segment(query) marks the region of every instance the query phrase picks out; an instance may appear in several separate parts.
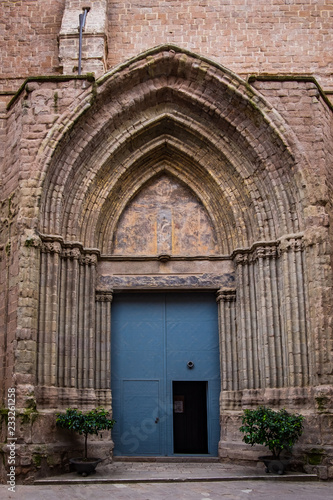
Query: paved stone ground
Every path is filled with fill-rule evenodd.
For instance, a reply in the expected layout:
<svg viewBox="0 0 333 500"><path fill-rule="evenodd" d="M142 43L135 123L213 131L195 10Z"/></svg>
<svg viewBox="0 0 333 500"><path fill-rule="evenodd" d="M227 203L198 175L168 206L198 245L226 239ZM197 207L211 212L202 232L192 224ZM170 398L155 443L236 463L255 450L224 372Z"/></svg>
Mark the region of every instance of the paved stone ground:
<svg viewBox="0 0 333 500"><path fill-rule="evenodd" d="M6 485L0 485L0 498L3 500L19 498L21 500L77 500L85 499L108 500L206 500L255 500L266 499L273 500L328 500L333 499L333 483L327 482L310 481L311 477L305 474L288 473L284 476L265 475L262 463L255 467L236 466L232 464L210 463L176 463L114 462L113 464L99 468L95 475L83 478L74 473L64 475L44 480L38 484L26 486L16 485L16 492L9 492Z"/></svg>
<svg viewBox="0 0 333 500"><path fill-rule="evenodd" d="M214 481L238 479L269 479L277 477L271 474L266 474L264 465L261 461L254 466L239 465L230 463L226 463L203 461L199 462L183 461L179 462L167 461L149 462L151 461L128 461L118 460L104 467L102 463L96 468L96 474L83 478L74 472L39 481L39 484L72 484L75 482L85 482L89 483L104 482L112 483L129 482L174 481ZM287 480L292 478L295 480L309 480L317 477L301 473L288 472L283 478L276 478Z"/></svg>
<svg viewBox="0 0 333 500"><path fill-rule="evenodd" d="M243 481L167 483L97 484L35 486L17 486L15 493L8 492L6 486L2 485L0 489L0 497L4 500L10 499L31 500L79 500L83 499L114 500L217 500L221 499L232 500L292 500L329 500L333 498L333 483L319 482L308 482L252 481Z"/></svg>

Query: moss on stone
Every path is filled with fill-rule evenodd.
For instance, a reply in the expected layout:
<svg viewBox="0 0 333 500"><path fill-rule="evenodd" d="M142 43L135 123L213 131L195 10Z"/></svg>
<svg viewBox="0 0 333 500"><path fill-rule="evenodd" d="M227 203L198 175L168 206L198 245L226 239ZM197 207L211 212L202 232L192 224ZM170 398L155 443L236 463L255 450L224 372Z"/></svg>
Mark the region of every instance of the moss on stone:
<svg viewBox="0 0 333 500"><path fill-rule="evenodd" d="M43 458L41 454L37 453L34 453L32 457L33 464L37 467L41 467L42 459Z"/></svg>
<svg viewBox="0 0 333 500"><path fill-rule="evenodd" d="M57 114L58 111L58 102L59 96L57 90L54 94L53 101L54 99L54 109Z"/></svg>
<svg viewBox="0 0 333 500"><path fill-rule="evenodd" d="M319 396L314 398L317 404L317 408L318 412L323 412L327 411L327 405L329 402L329 398L326 396Z"/></svg>
<svg viewBox="0 0 333 500"><path fill-rule="evenodd" d="M29 248L30 247L36 246L34 244L34 239L32 238L27 238L24 244L24 246Z"/></svg>
<svg viewBox="0 0 333 500"><path fill-rule="evenodd" d="M46 457L47 463L47 465L50 467L54 467L57 463L57 461L53 455L49 455Z"/></svg>
<svg viewBox="0 0 333 500"><path fill-rule="evenodd" d="M5 420L6 425L8 425L8 417L9 409L7 408L0 408L0 422L1 426L2 424Z"/></svg>
<svg viewBox="0 0 333 500"><path fill-rule="evenodd" d="M33 424L37 419L39 415L38 411L37 410L36 401L34 397L29 397L26 402L26 406L25 410L21 413L20 412L19 417L20 419L22 424L32 423Z"/></svg>
<svg viewBox="0 0 333 500"><path fill-rule="evenodd" d="M95 81L92 86L91 93L90 104L92 105L95 101L97 97L97 85Z"/></svg>
<svg viewBox="0 0 333 500"><path fill-rule="evenodd" d="M29 82L65 82L73 80L86 80L90 82L95 82L95 77L90 74L86 75L60 75L40 76L36 76L27 78L23 83L19 89L12 98L7 105L7 110L9 110L13 104L14 104Z"/></svg>
<svg viewBox="0 0 333 500"><path fill-rule="evenodd" d="M319 465L321 464L324 457L324 455L325 451L322 449L316 449L314 448L307 452L308 462L311 465Z"/></svg>
<svg viewBox="0 0 333 500"><path fill-rule="evenodd" d="M38 413L38 412L31 409L25 409L23 413L21 413L18 415L22 424L27 424L31 422L33 424L37 419L39 414Z"/></svg>

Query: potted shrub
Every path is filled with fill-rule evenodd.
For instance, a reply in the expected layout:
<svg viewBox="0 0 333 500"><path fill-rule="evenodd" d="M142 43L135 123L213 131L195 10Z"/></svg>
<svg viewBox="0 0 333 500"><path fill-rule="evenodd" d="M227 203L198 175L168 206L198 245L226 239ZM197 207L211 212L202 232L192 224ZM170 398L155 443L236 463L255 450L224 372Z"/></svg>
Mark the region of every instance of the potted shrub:
<svg viewBox="0 0 333 500"><path fill-rule="evenodd" d="M111 430L115 422L114 420L110 418L109 413L103 408L99 407L84 413L77 409L68 408L65 414L56 413L56 425L62 428L68 429L77 432L81 435L84 435L84 458L74 458L70 459L70 462L78 473L84 476L95 471L95 468L102 459L87 456L87 441L88 435L98 434L99 431L104 430Z"/></svg>
<svg viewBox="0 0 333 500"><path fill-rule="evenodd" d="M289 460L284 454L290 453L293 446L302 434L304 416L290 413L283 409L276 411L264 406L259 406L256 410L245 409L242 419L242 425L239 430L244 433L243 442L253 445L258 444L267 446L273 456L262 456L258 459L263 461L266 467L266 472L276 472L282 475Z"/></svg>

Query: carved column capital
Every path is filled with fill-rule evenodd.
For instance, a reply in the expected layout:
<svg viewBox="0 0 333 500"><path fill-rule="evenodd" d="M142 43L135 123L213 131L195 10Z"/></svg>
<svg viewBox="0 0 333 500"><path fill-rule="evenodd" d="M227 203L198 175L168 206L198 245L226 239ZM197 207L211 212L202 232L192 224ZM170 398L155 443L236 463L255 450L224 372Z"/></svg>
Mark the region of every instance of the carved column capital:
<svg viewBox="0 0 333 500"><path fill-rule="evenodd" d="M63 249L62 255L64 258L68 258L76 260L79 260L81 256L81 252L79 248L75 247L68 247Z"/></svg>
<svg viewBox="0 0 333 500"><path fill-rule="evenodd" d="M217 302L224 301L232 302L236 300L236 290L234 289L223 289L223 288L217 291L217 296L216 300Z"/></svg>
<svg viewBox="0 0 333 500"><path fill-rule="evenodd" d="M255 261L259 259L268 258L275 258L277 255L277 250L276 246L267 246L263 245L255 248L251 255L252 259L252 261Z"/></svg>
<svg viewBox="0 0 333 500"><path fill-rule="evenodd" d="M292 238L288 238L281 240L279 246L278 251L279 255L280 255L291 250L295 252L299 252L303 251L305 246L303 237L290 237Z"/></svg>
<svg viewBox="0 0 333 500"><path fill-rule="evenodd" d="M80 257L80 264L85 265L91 265L96 266L97 262L98 259L96 254L86 254Z"/></svg>
<svg viewBox="0 0 333 500"><path fill-rule="evenodd" d="M270 258L276 258L278 254L277 251L277 243L267 243L269 244L261 243L256 243L251 249L241 250L234 253L233 259L236 265L247 265L255 262L259 259Z"/></svg>
<svg viewBox="0 0 333 500"><path fill-rule="evenodd" d="M62 246L60 242L58 241L43 241L41 247L41 252L46 253L54 253L61 254L62 250Z"/></svg>
<svg viewBox="0 0 333 500"><path fill-rule="evenodd" d="M96 293L95 298L96 302L109 302L111 303L113 299L113 293L110 291L96 291Z"/></svg>
<svg viewBox="0 0 333 500"><path fill-rule="evenodd" d="M238 265L247 265L249 262L249 254L247 253L239 253L235 255L234 260L237 266Z"/></svg>

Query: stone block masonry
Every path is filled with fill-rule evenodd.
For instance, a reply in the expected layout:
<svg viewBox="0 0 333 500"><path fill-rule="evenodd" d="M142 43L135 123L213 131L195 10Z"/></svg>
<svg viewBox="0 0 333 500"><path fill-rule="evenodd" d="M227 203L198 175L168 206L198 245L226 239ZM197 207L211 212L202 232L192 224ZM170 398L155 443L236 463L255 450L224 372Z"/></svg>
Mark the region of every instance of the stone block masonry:
<svg viewBox="0 0 333 500"><path fill-rule="evenodd" d="M252 73L299 73L316 74L322 84L332 88L332 61L328 51L322 48L330 46L333 7L330 0L302 0L298 1L258 0L247 2L240 0L233 1L207 0L179 1L175 0L151 1L145 2L108 2L109 34L109 51L108 64L112 66L124 59L124 49L128 57L155 45L171 43L209 57L243 76Z"/></svg>
<svg viewBox="0 0 333 500"><path fill-rule="evenodd" d="M0 5L0 306L1 448L5 458L8 454L5 420L7 388L15 388L17 415L17 479L22 482L65 468L71 449L55 425L55 412L72 405L85 409L100 405L112 409L110 349L112 306L115 294L125 291L216 291L221 384L219 421L221 425L220 459L243 460L254 455L245 450L238 429L242 409L262 404L304 413L307 427L295 453L308 471L317 471L321 478L332 477L332 375L333 371L332 318L332 229L333 149L332 106L327 96L333 91L331 53L325 48L331 43L333 7L330 0L185 1L165 0L138 2L65 0L15 1L4 0ZM83 77L77 77L78 17L84 7L90 8L83 37ZM107 460L112 460L113 439L109 435L101 452ZM0 460L2 478L7 473Z"/></svg>
<svg viewBox="0 0 333 500"><path fill-rule="evenodd" d="M84 39L84 45L89 39L89 49L84 49L84 59L90 59L89 51L95 52L95 62L87 69L99 75L104 64L109 69L137 54L157 45L170 43L211 58L245 77L251 73L296 74L314 74L325 89L333 91L332 62L328 48L331 44L333 8L331 0L301 0L297 1L265 0L246 1L194 0L162 0L142 2L95 1L45 0L41 1L23 0L19 1L3 0L0 6L1 27L0 34L1 51L0 58L0 90L9 91L16 90L25 77L35 75L46 75L64 73L74 73L78 34L78 16L83 7L90 7ZM59 50L57 39L59 35L60 43Z"/></svg>

